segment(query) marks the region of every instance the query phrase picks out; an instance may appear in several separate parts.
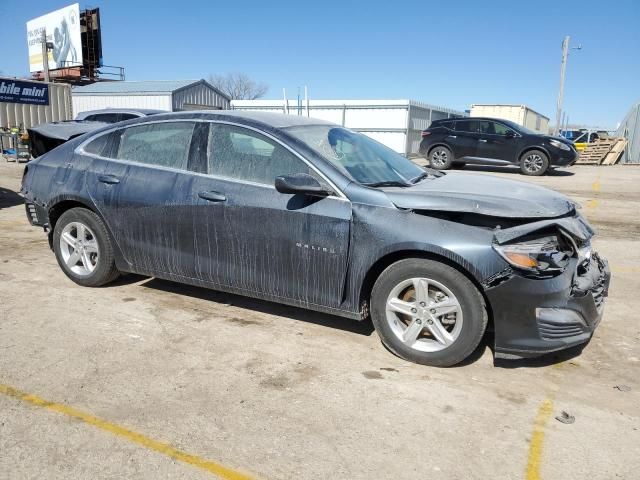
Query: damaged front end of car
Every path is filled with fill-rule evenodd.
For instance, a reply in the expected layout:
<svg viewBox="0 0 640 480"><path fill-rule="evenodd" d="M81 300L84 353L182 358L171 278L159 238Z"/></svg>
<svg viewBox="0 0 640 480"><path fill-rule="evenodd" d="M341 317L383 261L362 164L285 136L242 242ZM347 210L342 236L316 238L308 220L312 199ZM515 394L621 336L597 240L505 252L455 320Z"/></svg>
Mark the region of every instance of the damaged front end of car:
<svg viewBox="0 0 640 480"><path fill-rule="evenodd" d="M607 262L592 250L591 242L594 232L585 219L578 213L569 216L526 223L508 228L495 229L493 247L509 266L483 281L486 295L492 307L495 332L495 357L508 359L530 357L567 348L588 342L601 319L611 276Z"/></svg>

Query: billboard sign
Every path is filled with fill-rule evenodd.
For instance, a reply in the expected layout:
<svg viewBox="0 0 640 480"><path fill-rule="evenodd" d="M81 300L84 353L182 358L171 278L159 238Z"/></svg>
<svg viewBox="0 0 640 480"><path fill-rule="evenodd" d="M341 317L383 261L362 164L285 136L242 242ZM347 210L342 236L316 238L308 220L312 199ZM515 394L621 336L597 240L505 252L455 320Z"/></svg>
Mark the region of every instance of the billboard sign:
<svg viewBox="0 0 640 480"><path fill-rule="evenodd" d="M26 104L45 105L49 105L49 89L47 84L36 82L31 82L12 80L0 80L0 102L19 103Z"/></svg>
<svg viewBox="0 0 640 480"><path fill-rule="evenodd" d="M83 66L79 4L76 3L27 22L27 35L30 72L44 71L42 53L42 33L46 31L46 40L54 46L48 55L49 70L72 67Z"/></svg>

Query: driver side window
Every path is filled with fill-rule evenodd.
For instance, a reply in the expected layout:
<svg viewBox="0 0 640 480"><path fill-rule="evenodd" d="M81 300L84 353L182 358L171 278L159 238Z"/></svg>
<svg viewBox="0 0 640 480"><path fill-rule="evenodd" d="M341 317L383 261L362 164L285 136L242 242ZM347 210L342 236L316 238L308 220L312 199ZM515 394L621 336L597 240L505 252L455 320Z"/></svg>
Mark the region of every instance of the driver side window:
<svg viewBox="0 0 640 480"><path fill-rule="evenodd" d="M212 124L210 129L207 155L208 161L208 174L236 180L247 181L273 186L277 176L299 173L311 174L309 166L280 144L252 130L234 126L219 124Z"/></svg>

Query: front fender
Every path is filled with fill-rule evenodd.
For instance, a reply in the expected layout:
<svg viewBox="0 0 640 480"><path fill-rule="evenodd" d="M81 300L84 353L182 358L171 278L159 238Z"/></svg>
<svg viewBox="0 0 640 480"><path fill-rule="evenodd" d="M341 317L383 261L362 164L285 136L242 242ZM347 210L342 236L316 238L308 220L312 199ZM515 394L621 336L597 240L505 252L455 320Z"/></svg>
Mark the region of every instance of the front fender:
<svg viewBox="0 0 640 480"><path fill-rule="evenodd" d="M358 204L353 204L353 223L349 261L343 307L352 311L360 310L362 288L371 280L370 275L386 259L394 259L405 254L405 258L413 252L418 256L431 256L443 259L456 265L480 285L486 280L504 269L506 264L492 248L493 230L485 228L468 225L392 207L380 207Z"/></svg>

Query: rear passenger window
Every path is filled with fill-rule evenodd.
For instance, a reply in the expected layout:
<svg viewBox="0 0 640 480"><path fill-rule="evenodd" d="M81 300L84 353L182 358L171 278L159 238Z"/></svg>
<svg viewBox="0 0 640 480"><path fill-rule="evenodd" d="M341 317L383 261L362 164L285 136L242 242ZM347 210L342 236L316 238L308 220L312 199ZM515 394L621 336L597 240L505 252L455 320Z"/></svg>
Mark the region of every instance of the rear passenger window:
<svg viewBox="0 0 640 480"><path fill-rule="evenodd" d="M105 134L98 137L90 142L84 146L83 150L87 153L96 155L100 156L104 156L107 144L108 144L108 139L112 136L109 134Z"/></svg>
<svg viewBox="0 0 640 480"><path fill-rule="evenodd" d="M164 123L144 124L122 129L118 148L115 158L122 160L127 160L147 164L186 170L187 166L190 145L195 124L191 122L168 122Z"/></svg>
<svg viewBox="0 0 640 480"><path fill-rule="evenodd" d="M476 120L457 120L455 123L455 130L458 132L464 132L477 133L479 128L479 122Z"/></svg>
<svg viewBox="0 0 640 480"><path fill-rule="evenodd" d="M310 167L281 145L254 131L238 127L226 125L211 125L208 150L208 170L210 174L227 178L253 182L273 186L277 176L298 173L310 173Z"/></svg>

